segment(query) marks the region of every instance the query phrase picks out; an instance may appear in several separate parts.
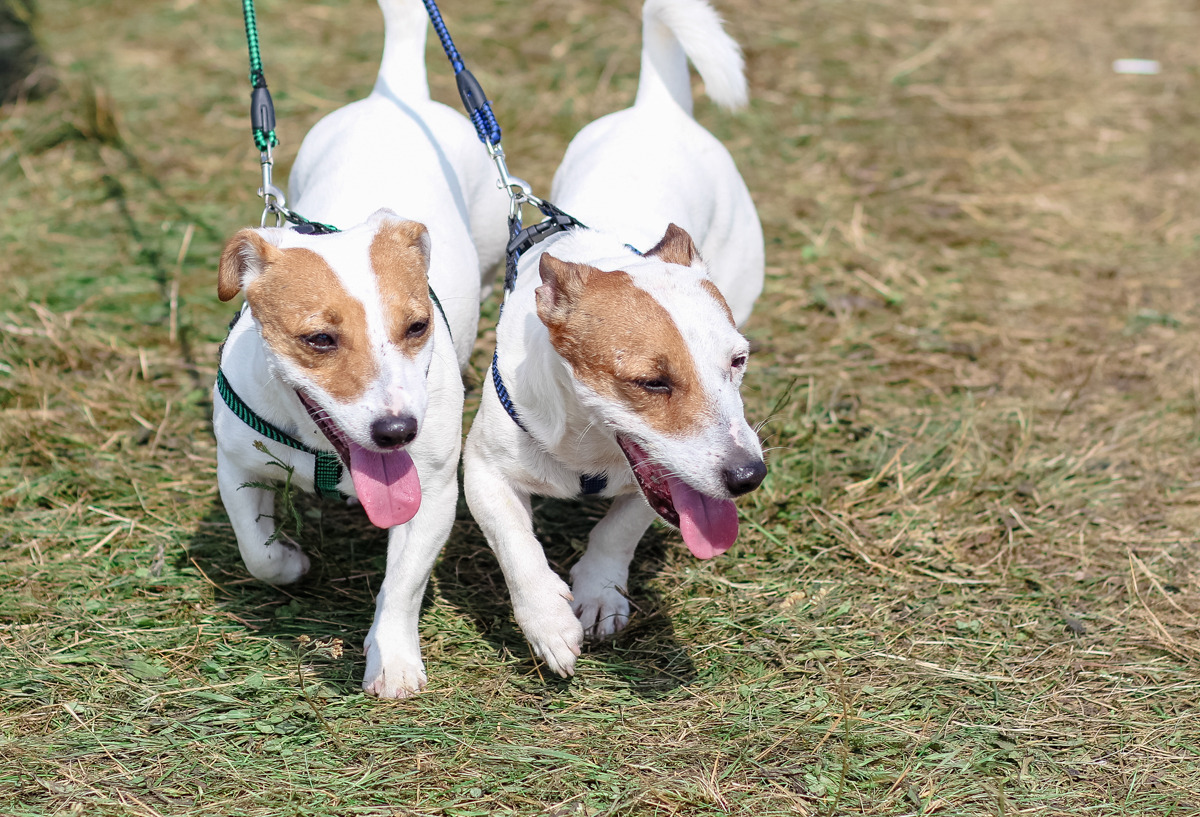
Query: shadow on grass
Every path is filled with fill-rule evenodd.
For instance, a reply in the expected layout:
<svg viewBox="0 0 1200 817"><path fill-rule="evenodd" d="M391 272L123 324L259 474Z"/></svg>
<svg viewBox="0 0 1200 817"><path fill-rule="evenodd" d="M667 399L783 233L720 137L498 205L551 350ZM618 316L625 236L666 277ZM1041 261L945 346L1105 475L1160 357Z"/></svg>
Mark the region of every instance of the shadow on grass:
<svg viewBox="0 0 1200 817"><path fill-rule="evenodd" d="M370 525L360 510L308 495L296 496L297 506L305 518L298 540L313 562L309 574L297 584L280 587L268 585L250 576L243 563L227 515L219 499L214 501L179 559L197 568L214 587L216 607L257 635L277 639L298 649L301 635L313 639L340 638L345 640L346 660L315 663L314 668L321 681L342 694L358 693L365 665L361 646L370 627L374 611L374 594L386 564L386 533Z"/></svg>
<svg viewBox="0 0 1200 817"><path fill-rule="evenodd" d="M312 560L311 572L299 584L277 588L256 580L245 570L222 504L215 500L179 560L200 570L215 589L217 607L256 634L296 644L302 635L315 640L330 637L345 638L348 660L315 665L321 681L345 695L358 692L365 665L361 649L374 615L374 597L386 567L386 534L369 523L360 508L303 495L296 502L306 520L298 540ZM567 690L574 681L558 679L536 664L514 618L500 567L460 498L457 521L435 569L425 600L423 618L426 622L435 586L447 605L466 617L501 662L516 658L520 682L548 695ZM642 538L630 577L630 591L635 609L630 625L613 640L585 645L583 659L600 664L605 674L637 696L652 700L694 680L697 672L686 650L678 643L661 595L648 585L663 566L665 532L655 527ZM583 547L589 530L607 509L606 501L544 501L535 504L537 531L552 567L564 578Z"/></svg>
<svg viewBox="0 0 1200 817"><path fill-rule="evenodd" d="M612 640L585 644L582 659L599 663L608 675L642 698L658 698L695 679L696 669L688 654L677 640L661 595L650 586L650 580L663 568L664 533L655 527L642 538L630 577L630 596L635 609L630 625ZM513 620L511 605L500 568L486 541L460 502L459 521L434 571L441 597L472 620L478 631L500 656L521 658L525 676L549 690L564 690L575 681L559 679L535 665L524 637ZM588 533L607 510L607 500L542 500L534 501L535 530L552 568L564 578L585 547Z"/></svg>

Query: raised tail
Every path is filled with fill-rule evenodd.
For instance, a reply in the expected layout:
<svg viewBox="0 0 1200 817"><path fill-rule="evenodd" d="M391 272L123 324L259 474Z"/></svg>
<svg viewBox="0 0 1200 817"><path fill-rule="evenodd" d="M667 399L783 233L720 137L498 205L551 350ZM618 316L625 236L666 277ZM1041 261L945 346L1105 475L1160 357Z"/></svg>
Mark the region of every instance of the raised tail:
<svg viewBox="0 0 1200 817"><path fill-rule="evenodd" d="M430 98L425 60L425 47L429 22L425 8L421 0L378 0L384 19L385 43L380 69L375 87L376 92L402 100L426 99Z"/></svg>
<svg viewBox="0 0 1200 817"><path fill-rule="evenodd" d="M692 110L692 95L687 63L690 58L702 78L707 95L722 108L735 109L746 105L747 91L742 53L738 43L724 31L721 18L706 0L646 0L643 9L643 44L640 79L635 105L663 103L669 98L690 114Z"/></svg>

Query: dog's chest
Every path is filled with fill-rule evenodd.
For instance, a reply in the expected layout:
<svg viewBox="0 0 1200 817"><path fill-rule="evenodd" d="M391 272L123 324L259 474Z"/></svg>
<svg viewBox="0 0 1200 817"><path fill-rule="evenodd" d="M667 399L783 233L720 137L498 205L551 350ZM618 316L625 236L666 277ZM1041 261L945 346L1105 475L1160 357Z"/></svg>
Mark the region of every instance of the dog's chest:
<svg viewBox="0 0 1200 817"><path fill-rule="evenodd" d="M546 447L529 438L524 446L526 489L535 494L560 498L587 496L615 497L637 489L630 467L613 440L602 432L584 423L576 428L568 426L568 432L557 444Z"/></svg>

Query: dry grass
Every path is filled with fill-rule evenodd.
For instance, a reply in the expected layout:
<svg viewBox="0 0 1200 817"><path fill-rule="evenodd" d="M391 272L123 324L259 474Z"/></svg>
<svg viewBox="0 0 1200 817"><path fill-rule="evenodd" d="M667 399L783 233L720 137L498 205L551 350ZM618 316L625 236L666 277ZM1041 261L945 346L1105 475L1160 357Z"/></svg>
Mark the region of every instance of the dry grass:
<svg viewBox="0 0 1200 817"><path fill-rule="evenodd" d="M0 109L0 519L0 794L12 814L998 814L1200 814L1200 662L1198 344L1200 137L1196 9L1182 2L820 2L793 0L719 3L747 54L754 102L734 116L701 102L696 115L730 146L757 200L768 239L769 286L748 329L757 347L747 384L748 411L773 448L769 480L743 504L743 538L728 558L698 565L664 529L648 535L632 590L640 611L617 643L589 650L573 683L543 678L513 625L497 567L465 510L438 569L422 625L432 689L415 700L388 706L358 695L362 647L383 556L381 543L351 511L311 501L304 538L317 574L298 588L277 592L247 578L216 495L208 396L227 311L213 298L213 266L223 237L257 217L255 159L245 124L244 48L235 4L42 3L43 32L63 82L53 98ZM532 3L444 7L461 49L494 98L512 168L544 192L566 141L587 120L628 103L637 82L637 4ZM291 4L260 3L266 69L278 102L284 166L315 119L369 89L380 43L371 3ZM569 566L600 508L545 502L538 520L553 563ZM1159 77L1114 76L1110 61L1129 55L1162 60ZM435 93L453 101L449 72L430 50Z"/></svg>

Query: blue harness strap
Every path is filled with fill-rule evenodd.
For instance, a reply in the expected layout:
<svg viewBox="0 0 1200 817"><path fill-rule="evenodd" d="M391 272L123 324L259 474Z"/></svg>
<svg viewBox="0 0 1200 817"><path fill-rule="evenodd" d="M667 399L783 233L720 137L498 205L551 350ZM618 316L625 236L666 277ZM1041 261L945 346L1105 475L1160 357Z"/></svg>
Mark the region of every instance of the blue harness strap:
<svg viewBox="0 0 1200 817"><path fill-rule="evenodd" d="M529 432L521 421L511 398L501 378L498 367L498 351L494 351L491 369L493 384L500 403L510 417L522 431Z"/></svg>
<svg viewBox="0 0 1200 817"><path fill-rule="evenodd" d="M498 367L498 355L494 352L491 368L493 384L499 401L506 412L522 431L529 432L522 422L510 396L502 380ZM579 481L579 494L587 496L601 494L607 487L607 476L604 472L597 474L581 474Z"/></svg>
<svg viewBox="0 0 1200 817"><path fill-rule="evenodd" d="M584 225L549 202L541 201L536 205L547 218L543 221L522 229L519 215L510 219L510 240L506 249L505 294L512 291L516 286L518 261L522 254L537 244L553 235ZM492 380L498 398L505 411L522 431L528 432L501 377L498 366L498 349L494 352L491 366ZM579 480L579 493L585 496L600 495L607 487L607 476L604 472L597 474L581 474ZM640 255L638 251L630 246L632 251ZM503 314L503 303L500 312L500 318Z"/></svg>

